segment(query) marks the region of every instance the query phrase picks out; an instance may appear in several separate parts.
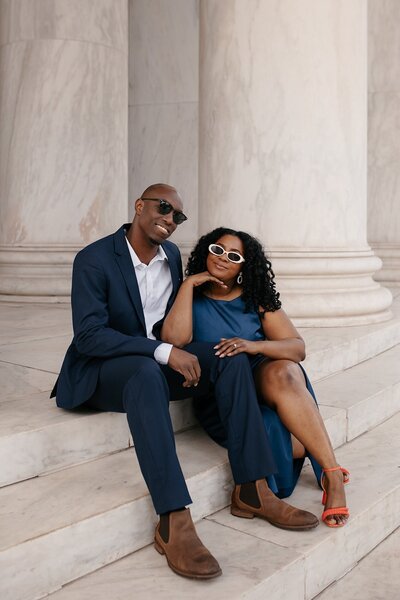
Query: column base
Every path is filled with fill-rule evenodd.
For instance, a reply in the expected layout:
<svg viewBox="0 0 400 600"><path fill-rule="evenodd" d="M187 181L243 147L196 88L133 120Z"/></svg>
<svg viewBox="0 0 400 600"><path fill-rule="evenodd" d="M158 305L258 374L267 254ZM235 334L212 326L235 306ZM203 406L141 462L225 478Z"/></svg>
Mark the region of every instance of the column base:
<svg viewBox="0 0 400 600"><path fill-rule="evenodd" d="M70 302L72 265L73 259L80 248L73 246L28 246L18 247L0 246L0 302Z"/></svg>
<svg viewBox="0 0 400 600"><path fill-rule="evenodd" d="M374 279L390 287L395 288L400 287L400 244L378 243L372 243L373 249L381 259L383 264L382 269L374 275Z"/></svg>
<svg viewBox="0 0 400 600"><path fill-rule="evenodd" d="M391 292L372 278L373 274L381 268L382 261L368 248L367 250L295 251L288 249L276 249L269 253L276 276L277 288L281 295L283 307L296 325L302 327L331 327L373 324L388 320L393 316L390 310L392 299Z"/></svg>

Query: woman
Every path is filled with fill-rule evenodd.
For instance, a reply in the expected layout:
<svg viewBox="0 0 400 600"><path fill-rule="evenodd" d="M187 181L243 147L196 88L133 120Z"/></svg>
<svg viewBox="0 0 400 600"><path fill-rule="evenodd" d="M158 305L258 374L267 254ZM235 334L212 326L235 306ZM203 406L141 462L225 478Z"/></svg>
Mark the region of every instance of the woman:
<svg viewBox="0 0 400 600"><path fill-rule="evenodd" d="M348 471L338 466L328 435L314 399L312 388L303 369L299 364L305 357L305 343L282 308L275 287L274 274L259 242L246 233L224 228L218 228L201 238L190 256L186 272L187 276L163 325L161 338L181 348L192 341L215 342L216 354L222 359L244 352L249 356L266 426L280 472L268 481L272 490L281 497L289 496L296 484L305 456L310 456L316 474L322 470L323 504L325 505L322 519L329 527L339 527L346 524L349 514L345 499L344 485L349 479ZM218 441L219 436L209 433Z"/></svg>

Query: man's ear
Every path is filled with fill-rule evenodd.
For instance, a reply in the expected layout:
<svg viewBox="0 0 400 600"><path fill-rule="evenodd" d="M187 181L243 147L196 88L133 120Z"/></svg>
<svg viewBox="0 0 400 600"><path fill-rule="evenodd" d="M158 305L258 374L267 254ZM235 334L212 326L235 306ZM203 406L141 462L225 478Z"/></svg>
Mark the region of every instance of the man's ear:
<svg viewBox="0 0 400 600"><path fill-rule="evenodd" d="M140 215L143 209L144 205L144 203L142 199L140 198L136 200L135 205L135 214Z"/></svg>

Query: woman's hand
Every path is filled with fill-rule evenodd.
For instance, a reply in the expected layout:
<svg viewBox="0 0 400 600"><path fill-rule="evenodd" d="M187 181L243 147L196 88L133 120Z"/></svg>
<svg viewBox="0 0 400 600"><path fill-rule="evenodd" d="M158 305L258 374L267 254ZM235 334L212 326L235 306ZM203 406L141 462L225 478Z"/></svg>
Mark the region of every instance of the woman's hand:
<svg viewBox="0 0 400 600"><path fill-rule="evenodd" d="M190 285L193 287L197 287L202 285L208 282L213 282L218 284L222 287L227 288L227 286L224 282L217 278L211 275L208 271L204 271L204 272L188 276L184 281L183 285Z"/></svg>
<svg viewBox="0 0 400 600"><path fill-rule="evenodd" d="M228 356L233 356L243 352L254 355L260 353L259 346L259 342L255 341L251 341L243 339L236 337L228 339L222 338L221 337L221 341L213 348L217 350L215 354L221 358Z"/></svg>

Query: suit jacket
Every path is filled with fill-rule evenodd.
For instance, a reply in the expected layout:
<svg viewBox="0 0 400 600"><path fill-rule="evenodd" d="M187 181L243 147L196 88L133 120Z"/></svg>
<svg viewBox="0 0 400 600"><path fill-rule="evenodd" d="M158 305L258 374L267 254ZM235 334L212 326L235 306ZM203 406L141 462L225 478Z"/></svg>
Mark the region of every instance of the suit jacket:
<svg viewBox="0 0 400 600"><path fill-rule="evenodd" d="M133 354L154 357L154 351L161 342L147 338L144 315L137 280L125 236L129 224L121 227L117 232L91 244L77 254L73 267L71 300L74 336L65 356L59 376L50 397L56 396L57 405L64 408L73 408L88 400L95 391L100 367L104 359ZM180 252L175 244L165 241L162 246L167 256L172 278L173 290L168 301L166 313L169 311L182 280L182 266ZM162 320L153 327L156 337L161 328Z"/></svg>

